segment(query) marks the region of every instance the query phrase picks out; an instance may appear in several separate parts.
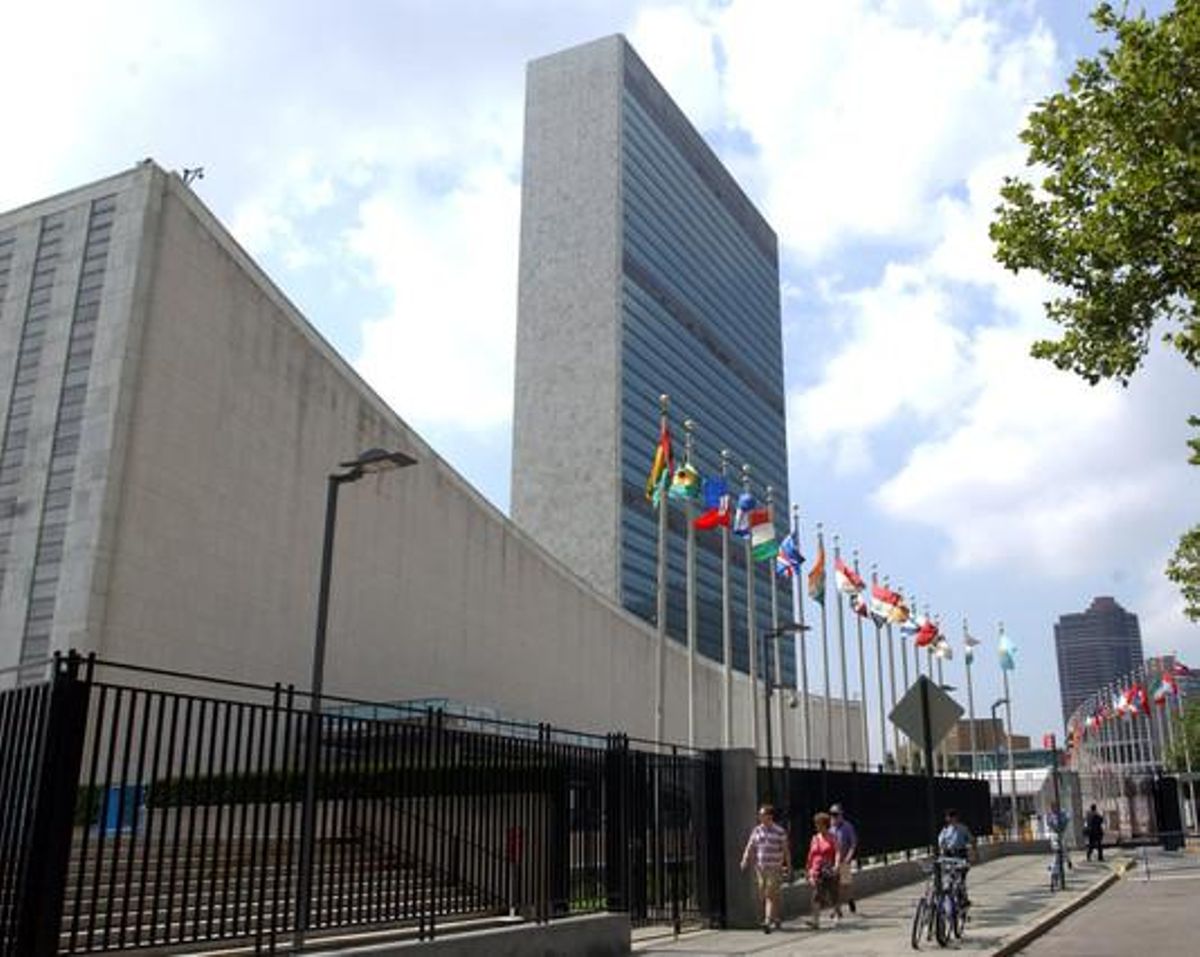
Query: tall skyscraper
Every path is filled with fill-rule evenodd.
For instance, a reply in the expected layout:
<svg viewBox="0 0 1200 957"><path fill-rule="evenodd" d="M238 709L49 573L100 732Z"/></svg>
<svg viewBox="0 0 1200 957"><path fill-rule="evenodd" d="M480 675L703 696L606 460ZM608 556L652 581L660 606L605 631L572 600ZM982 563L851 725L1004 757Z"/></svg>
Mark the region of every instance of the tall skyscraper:
<svg viewBox="0 0 1200 957"><path fill-rule="evenodd" d="M1132 670L1143 662L1143 654L1139 623L1136 615L1127 611L1111 597L1102 596L1094 598L1087 612L1063 614L1054 628L1061 701L1064 725L1079 704L1107 683Z"/></svg>
<svg viewBox="0 0 1200 957"><path fill-rule="evenodd" d="M660 393L669 393L677 459L683 455L682 420L694 419L698 467L707 474L718 470L720 449L732 452L734 493L742 463L749 464L757 498L773 486L780 534L788 523L787 463L777 241L774 232L623 37L611 36L534 61L528 68L522 207L511 512L516 522L584 579L640 617L653 621L656 603L656 519L643 491L658 433ZM722 658L720 535L701 532L697 537L698 647L709 658ZM686 638L684 530L682 511L671 509L667 629L672 638ZM747 669L746 589L741 547L734 547L732 624L735 668ZM757 628L768 627L772 570L760 565L756 579ZM790 602L780 589L781 619L790 620ZM792 675L792 656L785 655L784 678Z"/></svg>

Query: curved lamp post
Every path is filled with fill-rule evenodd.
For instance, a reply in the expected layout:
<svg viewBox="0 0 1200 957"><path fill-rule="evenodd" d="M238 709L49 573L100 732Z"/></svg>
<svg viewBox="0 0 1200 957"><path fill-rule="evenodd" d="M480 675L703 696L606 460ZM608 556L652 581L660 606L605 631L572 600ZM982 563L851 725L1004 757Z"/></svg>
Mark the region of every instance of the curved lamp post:
<svg viewBox="0 0 1200 957"><path fill-rule="evenodd" d="M779 676L770 674L765 666L767 658L767 639L776 640L787 634L802 633L809 630L809 626L798 623L785 623L762 632L764 666L763 670L765 690L765 724L768 774L768 789L767 800L774 801L773 774L773 751L771 709L773 691L777 688L783 690L784 686L776 684Z"/></svg>
<svg viewBox="0 0 1200 957"><path fill-rule="evenodd" d="M296 905L296 938L301 941L309 926L315 823L316 784L319 748L321 700L326 652L327 622L338 492L342 485L355 482L366 476L404 468L415 464L417 460L401 452L372 447L351 461L339 464L345 471L328 475L326 505L316 621L316 628L310 686L310 700L306 741L305 789L301 828L299 884Z"/></svg>

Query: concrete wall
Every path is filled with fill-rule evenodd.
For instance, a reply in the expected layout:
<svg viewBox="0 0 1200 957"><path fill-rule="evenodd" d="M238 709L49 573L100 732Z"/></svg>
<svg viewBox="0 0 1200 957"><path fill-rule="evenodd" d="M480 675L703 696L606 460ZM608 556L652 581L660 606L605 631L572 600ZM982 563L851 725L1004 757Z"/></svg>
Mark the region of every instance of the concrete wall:
<svg viewBox="0 0 1200 957"><path fill-rule="evenodd" d="M494 707L505 715L600 732L652 733L655 635L648 625L596 592L481 497L392 412L329 347L178 178L150 164L0 218L0 225L29 232L45 213L68 208L79 221L90 199L117 191L121 212L114 227L53 637L56 649L94 650L110 660L265 682L309 683L327 474L369 446L397 447L417 456L418 466L343 487L338 514L328 646L327 690L381 700L439 696ZM0 668L14 663L36 532L36 511L22 517L24 573L14 573L0 603ZM698 744L713 747L722 743L722 671L702 656L697 667ZM666 737L686 739L686 655L668 642ZM746 676L734 673L735 743L750 742L750 689ZM786 727L776 726L775 753L800 754L800 709L782 709ZM0 362L13 359L12 310L21 293L15 284L5 299ZM43 417L52 426L55 396L47 395Z"/></svg>
<svg viewBox="0 0 1200 957"><path fill-rule="evenodd" d="M604 914L557 920L544 925L511 927L477 932L452 934L427 942L411 942L378 945L349 952L378 955L405 954L412 952L431 955L443 954L449 957L615 957L631 952L631 927L628 916L623 914Z"/></svg>
<svg viewBox="0 0 1200 957"><path fill-rule="evenodd" d="M514 521L607 597L619 598L620 461L619 457L621 232L620 147L623 40L615 36L534 61L528 66L523 173L511 500Z"/></svg>
<svg viewBox="0 0 1200 957"><path fill-rule="evenodd" d="M263 681L308 683L327 474L372 445L404 449L420 460L418 466L342 487L339 507L328 640L327 689L382 700L443 696L497 708L502 713L584 730L651 735L655 637L647 625L592 590L483 499L388 409L278 292L188 190L174 178L157 174L145 301L139 353L118 499L114 503L103 624L87 642L108 659ZM721 673L702 659L696 683L701 744L719 743ZM686 736L685 654L673 644L668 653L666 735L676 741ZM735 677L738 737L749 740L748 682Z"/></svg>

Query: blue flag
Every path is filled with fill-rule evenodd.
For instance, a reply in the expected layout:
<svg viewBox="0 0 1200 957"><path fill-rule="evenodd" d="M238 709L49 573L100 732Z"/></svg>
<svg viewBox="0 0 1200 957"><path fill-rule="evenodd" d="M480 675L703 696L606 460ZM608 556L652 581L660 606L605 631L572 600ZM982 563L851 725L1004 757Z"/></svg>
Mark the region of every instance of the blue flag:
<svg viewBox="0 0 1200 957"><path fill-rule="evenodd" d="M789 578L799 576L804 559L797 546L793 535L789 533L780 544L776 557L776 572L779 576Z"/></svg>
<svg viewBox="0 0 1200 957"><path fill-rule="evenodd" d="M755 509L757 504L753 495L748 492L742 492L738 498L731 532L736 536L744 538L750 536L750 513Z"/></svg>

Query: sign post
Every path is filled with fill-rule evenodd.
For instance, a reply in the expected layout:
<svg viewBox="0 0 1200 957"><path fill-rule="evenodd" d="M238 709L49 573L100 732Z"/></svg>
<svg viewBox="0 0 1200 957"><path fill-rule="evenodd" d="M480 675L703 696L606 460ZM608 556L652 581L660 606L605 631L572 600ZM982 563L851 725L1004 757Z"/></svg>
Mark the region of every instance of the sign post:
<svg viewBox="0 0 1200 957"><path fill-rule="evenodd" d="M927 810L931 853L936 853L937 822L935 801L933 751L963 714L963 708L939 686L924 675L920 675L893 709L888 718L912 741L921 740L924 753L924 766L927 788Z"/></svg>

